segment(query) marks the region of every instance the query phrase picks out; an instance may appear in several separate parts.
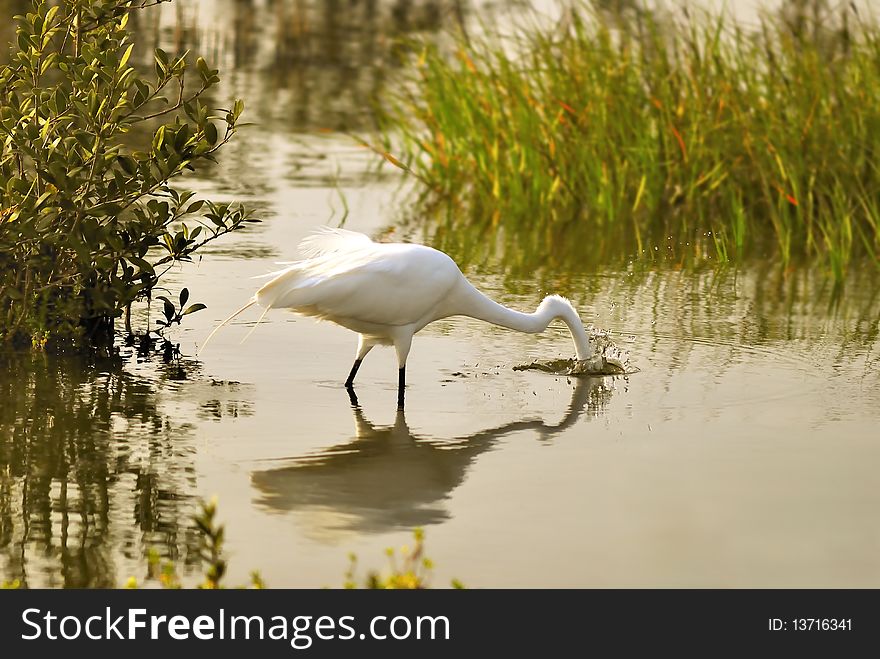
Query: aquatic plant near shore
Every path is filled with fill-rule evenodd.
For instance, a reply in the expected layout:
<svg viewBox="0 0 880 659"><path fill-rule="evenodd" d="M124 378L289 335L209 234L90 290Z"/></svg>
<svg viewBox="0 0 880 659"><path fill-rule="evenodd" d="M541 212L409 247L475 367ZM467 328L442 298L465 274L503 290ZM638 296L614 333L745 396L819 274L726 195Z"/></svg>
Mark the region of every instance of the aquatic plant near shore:
<svg viewBox="0 0 880 659"><path fill-rule="evenodd" d="M466 226L492 232L506 244L525 236L526 250L541 242L578 244L585 260L599 255L648 259L707 257L726 262L747 255L773 253L785 263L819 258L835 280L841 281L852 258L865 256L876 264L880 258L880 176L874 145L880 137L880 24L847 6L842 14L795 21L785 17L764 18L757 31L738 25L728 15L686 14L663 18L644 9L615 15L580 4L562 25L528 28L509 38L495 34L459 40L452 57L434 45L420 45L412 74L385 106L386 150L400 149L400 163L422 181L419 212L438 207L452 210L439 218L440 228L450 234Z"/></svg>
<svg viewBox="0 0 880 659"><path fill-rule="evenodd" d="M401 548L401 565L396 564L394 549L385 550L389 560L389 569L384 573L374 570L367 573L363 587L369 589L423 589L429 587L430 578L433 562L424 555L424 531L418 528L413 531L414 546ZM217 506L215 501L201 503L201 512L194 519L201 535L200 559L205 568L204 577L198 588L214 589L224 587L222 582L227 569L227 564L223 550L226 529L216 521ZM182 588L181 581L172 562L162 562L156 553L149 556L150 579L156 579L163 588ZM355 554L349 554L350 566L345 576L344 589L353 589L358 587L355 575L357 560ZM249 587L257 589L267 588L258 571L252 571ZM129 588L139 588L137 580L132 576L125 585ZM453 588L464 588L460 581L452 580Z"/></svg>
<svg viewBox="0 0 880 659"><path fill-rule="evenodd" d="M152 76L143 75L129 63L134 46L126 28L129 14L155 3L120 0L73 0L55 5L36 0L30 13L16 17L18 35L9 61L0 71L0 342L39 346L88 348L111 343L115 318L123 317L130 333L130 307L135 300L150 300L164 273L175 263L188 260L203 245L241 226L250 219L243 209L226 204L193 199L195 194L172 188L172 179L211 159L235 132L244 104L236 99L227 110L212 110L200 99L220 78L200 57L191 76L187 54L172 56L156 48ZM145 143L136 149L133 134L146 135ZM189 305L180 315L198 311L200 305ZM179 319L176 310L166 322Z"/></svg>
<svg viewBox="0 0 880 659"><path fill-rule="evenodd" d="M369 589L428 589L433 562L424 555L424 533L422 529L414 529L414 548L402 547L401 552L402 563L398 565L395 560L395 551L389 548L385 551L389 561L389 570L385 573L373 570L367 573L363 587ZM223 580L227 569L227 563L224 554L225 527L216 521L217 507L216 501L202 501L200 512L193 518L201 536L199 557L204 568L203 580L197 586L202 589L215 589L224 588ZM163 561L155 551L148 554L148 579L142 583L130 576L123 586L130 589L140 588L153 581L165 589L179 589L184 587L173 561ZM356 558L354 554L349 554L350 566L345 576L344 589L355 589L359 586L355 580ZM251 571L250 583L242 588L263 589L267 587L258 571ZM19 579L0 583L1 589L17 589L23 587ZM461 582L455 579L450 583L454 589L465 588Z"/></svg>

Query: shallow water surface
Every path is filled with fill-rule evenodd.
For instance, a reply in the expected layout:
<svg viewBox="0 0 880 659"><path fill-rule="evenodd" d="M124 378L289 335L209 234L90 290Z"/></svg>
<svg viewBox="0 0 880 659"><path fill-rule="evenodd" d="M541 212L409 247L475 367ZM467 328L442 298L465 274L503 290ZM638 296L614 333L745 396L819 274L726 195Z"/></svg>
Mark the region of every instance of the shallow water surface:
<svg viewBox="0 0 880 659"><path fill-rule="evenodd" d="M107 586L146 576L145 557L150 548L178 562L189 584L196 579L194 514L199 498L217 496L226 532L231 584L247 582L249 570L259 569L270 587L341 586L351 551L364 569L384 565L383 548L410 543L413 526L425 527L428 553L438 565L432 583L443 587L454 576L469 586L880 586L880 490L876 486L880 408L880 279L875 268L856 266L841 293L819 272L755 261L735 268L660 262L554 269L553 244L533 260L473 256L484 236L445 235L428 223L405 222L397 171L371 172L371 155L343 134L317 132L327 79L369 81L345 62L302 66L296 83L258 70L231 77L223 91L247 96L255 125L230 144L218 167L193 179L191 186L207 197L248 201L266 221L212 245L200 261L174 271L170 289L188 285L194 300L209 305L173 334L185 356L180 365L142 358L123 345L118 360L4 355L0 382L0 581L18 579L28 586ZM629 375L580 378L512 367L536 361L570 358L574 348L561 322L541 335L523 335L462 318L433 323L416 337L409 361L406 411L396 410L396 361L392 350L374 350L359 371L356 406L341 385L355 355L356 337L345 329L273 311L247 342L240 343L260 312L240 317L216 336L197 361L195 351L216 323L246 301L275 262L296 259L295 245L314 225L341 222L347 207L345 226L382 239L421 238L450 250L472 282L501 303L531 311L548 292L568 296L587 322L606 330L639 371ZM333 124L361 129L361 111L331 113ZM301 98L311 88L319 100Z"/></svg>
<svg viewBox="0 0 880 659"><path fill-rule="evenodd" d="M112 585L143 574L142 556L149 546L184 563L192 560L195 537L190 520L197 497L217 495L227 528L232 582L244 582L253 567L273 586L340 586L349 550L358 553L362 565L381 566L383 547L406 544L413 526L425 526L438 586L455 576L475 586L878 586L879 503L875 473L880 455L876 277L854 280L842 299L830 304L821 276L756 267L735 272L607 272L575 278L565 287L586 320L610 329L641 371L630 376L575 378L511 368L527 360L566 357L573 351L564 325L537 336L522 335L461 318L436 323L417 335L409 364L406 411L396 410L396 363L391 350L374 350L359 373L356 407L341 385L354 354L355 337L344 329L274 311L245 344L239 343L255 319L239 320L218 334L199 360L184 359L185 380L172 366L130 359L104 364L57 358L12 360L3 377L0 563L4 579L25 577L28 585ZM215 322L247 298L271 259L216 254L179 275L208 307L179 332L182 350L191 355ZM262 245L287 257L308 223L278 215L253 234L232 238L225 247ZM470 273L478 286L514 308L532 308L542 296L531 280Z"/></svg>

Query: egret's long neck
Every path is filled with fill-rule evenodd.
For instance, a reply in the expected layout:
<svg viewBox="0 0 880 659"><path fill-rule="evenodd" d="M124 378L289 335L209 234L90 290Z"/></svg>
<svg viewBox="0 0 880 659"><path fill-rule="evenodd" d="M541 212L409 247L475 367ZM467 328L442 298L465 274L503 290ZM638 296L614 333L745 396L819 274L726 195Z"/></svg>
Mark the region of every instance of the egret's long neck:
<svg viewBox="0 0 880 659"><path fill-rule="evenodd" d="M452 315L465 315L510 329L527 333L538 333L544 331L553 320L558 318L565 322L570 331L578 359L583 360L588 359L591 353L590 341L582 322L574 309L568 301L558 296L549 296L545 298L534 313L524 313L516 311L495 302L480 292L467 282L462 282L463 286L458 290L455 299L455 308L450 310Z"/></svg>

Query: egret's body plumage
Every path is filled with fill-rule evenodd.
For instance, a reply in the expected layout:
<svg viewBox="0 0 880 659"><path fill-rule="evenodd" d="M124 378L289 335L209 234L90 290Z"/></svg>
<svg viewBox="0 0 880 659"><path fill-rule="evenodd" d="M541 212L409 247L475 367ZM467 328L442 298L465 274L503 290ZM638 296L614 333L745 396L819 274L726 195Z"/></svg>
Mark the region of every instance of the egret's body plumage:
<svg viewBox="0 0 880 659"><path fill-rule="evenodd" d="M400 243L376 243L363 234L345 230L327 228L306 237L299 247L305 258L266 276L272 278L256 292L250 302L223 322L217 329L255 303L265 309L290 309L300 314L334 322L360 334L356 360L346 384L350 388L362 359L375 345L394 345L400 368L399 401L402 405L405 367L413 336L431 322L455 315L468 316L511 329L529 333L541 332L556 318L562 319L570 328L578 359L587 359L590 354L589 338L575 310L567 300L558 296L547 296L532 314L518 312L492 301L467 281L454 261L444 253L424 245Z"/></svg>

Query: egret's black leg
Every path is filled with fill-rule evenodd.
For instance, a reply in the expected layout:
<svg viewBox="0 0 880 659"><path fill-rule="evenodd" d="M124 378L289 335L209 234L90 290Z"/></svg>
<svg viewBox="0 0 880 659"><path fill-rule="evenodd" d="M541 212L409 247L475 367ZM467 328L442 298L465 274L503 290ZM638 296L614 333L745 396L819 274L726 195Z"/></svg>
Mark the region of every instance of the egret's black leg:
<svg viewBox="0 0 880 659"><path fill-rule="evenodd" d="M405 365L399 368L398 393L398 408L401 409L404 407L405 373Z"/></svg>
<svg viewBox="0 0 880 659"><path fill-rule="evenodd" d="M349 397L351 406L356 409L359 409L359 402L353 387L349 386L347 390Z"/></svg>
<svg viewBox="0 0 880 659"><path fill-rule="evenodd" d="M345 383L346 388L352 389L354 379L362 363L362 359L356 359L349 374Z"/></svg>

